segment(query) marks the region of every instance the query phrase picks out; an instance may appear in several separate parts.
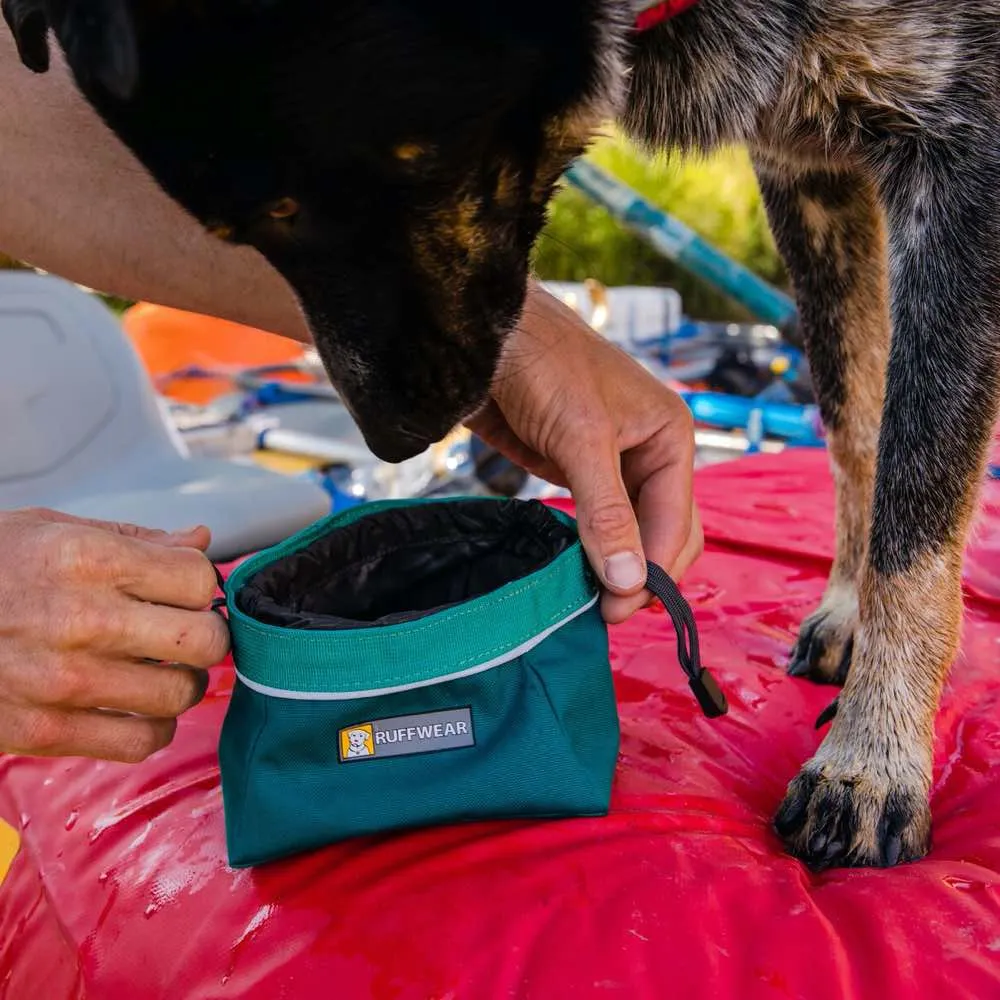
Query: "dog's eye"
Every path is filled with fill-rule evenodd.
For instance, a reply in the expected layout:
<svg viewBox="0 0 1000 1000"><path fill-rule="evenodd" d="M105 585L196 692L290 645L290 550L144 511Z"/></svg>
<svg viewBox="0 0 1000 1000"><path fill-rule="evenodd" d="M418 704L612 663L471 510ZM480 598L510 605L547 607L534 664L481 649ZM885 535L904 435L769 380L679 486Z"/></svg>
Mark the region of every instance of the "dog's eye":
<svg viewBox="0 0 1000 1000"><path fill-rule="evenodd" d="M227 223L219 221L212 221L207 224L206 229L210 235L225 242L233 242L235 234L233 227Z"/></svg>
<svg viewBox="0 0 1000 1000"><path fill-rule="evenodd" d="M290 197L284 197L272 203L268 207L268 213L271 218L277 220L285 220L293 218L297 215L300 209L299 203L294 199Z"/></svg>
<svg viewBox="0 0 1000 1000"><path fill-rule="evenodd" d="M406 163L413 163L426 157L429 151L429 147L424 144L413 142L406 142L398 145L393 149L393 155L396 160Z"/></svg>

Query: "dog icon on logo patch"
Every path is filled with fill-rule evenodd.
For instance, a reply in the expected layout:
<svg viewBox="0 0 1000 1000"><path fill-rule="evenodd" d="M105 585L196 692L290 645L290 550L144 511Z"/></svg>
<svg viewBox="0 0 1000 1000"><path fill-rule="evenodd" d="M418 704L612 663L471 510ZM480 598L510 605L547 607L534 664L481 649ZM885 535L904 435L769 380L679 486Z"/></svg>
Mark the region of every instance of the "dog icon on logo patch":
<svg viewBox="0 0 1000 1000"><path fill-rule="evenodd" d="M374 742L373 725L367 724L341 730L340 736L341 744L341 759L361 758L374 756Z"/></svg>

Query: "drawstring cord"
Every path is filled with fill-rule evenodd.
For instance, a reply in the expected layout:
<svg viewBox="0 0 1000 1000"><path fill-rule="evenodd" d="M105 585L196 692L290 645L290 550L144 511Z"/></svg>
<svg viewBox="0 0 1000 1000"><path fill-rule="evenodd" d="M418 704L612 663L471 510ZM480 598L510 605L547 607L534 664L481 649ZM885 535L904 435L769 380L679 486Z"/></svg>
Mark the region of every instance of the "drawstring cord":
<svg viewBox="0 0 1000 1000"><path fill-rule="evenodd" d="M227 605L227 598L224 596L214 598L211 604L211 610L225 619L226 617L223 612ZM215 573L219 590L225 595L225 579L217 564L212 564Z"/></svg>
<svg viewBox="0 0 1000 1000"><path fill-rule="evenodd" d="M712 719L721 717L728 712L728 704L725 696L714 678L701 663L700 647L696 624L692 610L675 583L663 569L654 563L648 561L646 588L660 599L672 620L677 636L678 659L689 680L689 685L706 717Z"/></svg>

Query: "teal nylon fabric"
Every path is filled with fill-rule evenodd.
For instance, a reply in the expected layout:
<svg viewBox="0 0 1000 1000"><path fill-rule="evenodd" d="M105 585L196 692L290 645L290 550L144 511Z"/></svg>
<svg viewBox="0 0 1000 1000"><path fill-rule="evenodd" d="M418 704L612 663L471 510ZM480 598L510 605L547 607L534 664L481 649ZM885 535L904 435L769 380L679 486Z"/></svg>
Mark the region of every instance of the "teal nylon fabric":
<svg viewBox="0 0 1000 1000"><path fill-rule="evenodd" d="M415 623L334 633L312 632L280 628L253 620L227 600L237 669L246 678L261 685L300 692L350 692L417 683L474 667L495 659L553 627L593 598L596 593L581 545L576 544L542 571L510 582L491 593ZM323 520L281 544L259 554L240 565L227 583L227 598L238 591L259 569L302 549L321 536L362 519L400 508L415 506L414 501L380 501ZM569 527L574 525L573 519L556 510L550 514ZM454 500L426 500L420 504L448 504Z"/></svg>
<svg viewBox="0 0 1000 1000"><path fill-rule="evenodd" d="M543 568L471 600L402 625L333 631L280 628L255 621L235 606L241 587L259 569L302 549L316 538L398 506L448 502L439 500L374 503L325 520L242 565L230 578L226 592L238 677L221 735L219 748L229 861L234 868L258 865L353 837L432 825L491 819L590 816L607 814L619 743L618 715L609 661L607 630L596 602L597 590L578 541ZM553 511L550 515L575 528L573 520Z"/></svg>

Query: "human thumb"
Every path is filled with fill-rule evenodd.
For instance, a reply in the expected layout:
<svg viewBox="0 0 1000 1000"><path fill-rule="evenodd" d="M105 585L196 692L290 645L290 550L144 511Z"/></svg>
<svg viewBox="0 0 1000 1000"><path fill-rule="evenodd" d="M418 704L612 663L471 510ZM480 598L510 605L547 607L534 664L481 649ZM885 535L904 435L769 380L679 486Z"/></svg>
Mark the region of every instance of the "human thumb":
<svg viewBox="0 0 1000 1000"><path fill-rule="evenodd" d="M594 461L593 452L575 478L567 472L567 479L576 504L580 538L591 565L604 586L613 593L622 596L634 595L642 590L646 581L646 564L637 520L621 476L619 455L616 450L601 455L600 461Z"/></svg>

